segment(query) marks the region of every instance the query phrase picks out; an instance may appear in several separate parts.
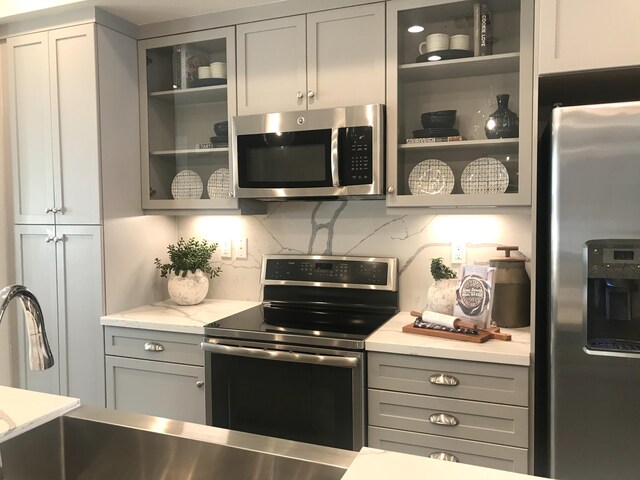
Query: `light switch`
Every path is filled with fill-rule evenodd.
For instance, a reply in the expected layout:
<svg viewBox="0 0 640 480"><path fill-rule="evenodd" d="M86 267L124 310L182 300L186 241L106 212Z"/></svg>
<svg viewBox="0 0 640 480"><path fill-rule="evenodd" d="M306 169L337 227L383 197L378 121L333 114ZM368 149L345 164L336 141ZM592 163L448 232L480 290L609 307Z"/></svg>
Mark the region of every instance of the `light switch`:
<svg viewBox="0 0 640 480"><path fill-rule="evenodd" d="M236 258L239 259L247 259L247 240L245 237L241 237L236 240Z"/></svg>

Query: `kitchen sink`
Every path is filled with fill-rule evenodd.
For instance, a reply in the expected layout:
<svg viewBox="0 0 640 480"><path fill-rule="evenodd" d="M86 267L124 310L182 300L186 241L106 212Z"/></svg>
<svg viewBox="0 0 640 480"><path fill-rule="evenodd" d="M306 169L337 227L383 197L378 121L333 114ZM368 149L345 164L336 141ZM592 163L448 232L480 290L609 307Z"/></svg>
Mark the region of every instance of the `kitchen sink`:
<svg viewBox="0 0 640 480"><path fill-rule="evenodd" d="M0 444L0 480L104 480L189 479L260 480L308 479L329 480L340 479L356 456L355 452L244 433L161 418L106 409L84 406Z"/></svg>

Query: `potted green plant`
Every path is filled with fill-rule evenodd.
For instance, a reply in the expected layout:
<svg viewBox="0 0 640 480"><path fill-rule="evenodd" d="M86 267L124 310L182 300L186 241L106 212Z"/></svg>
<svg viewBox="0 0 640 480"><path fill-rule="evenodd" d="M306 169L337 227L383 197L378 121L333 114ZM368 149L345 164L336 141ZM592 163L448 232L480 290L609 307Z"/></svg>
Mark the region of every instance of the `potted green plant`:
<svg viewBox="0 0 640 480"><path fill-rule="evenodd" d="M427 293L427 310L445 314L452 316L456 298L455 293L457 282L457 275L455 271L449 267L445 265L442 257L431 258L430 272L435 282L429 289Z"/></svg>
<svg viewBox="0 0 640 480"><path fill-rule="evenodd" d="M156 268L160 270L161 277L169 277L168 288L170 297L177 303L181 305L194 305L202 302L208 293L209 279L218 276L221 271L221 267L212 267L209 263L213 254L217 248L217 243L210 243L206 240L200 240L192 237L187 240L180 238L177 243L168 245L167 250L170 259L170 263L162 263L159 257L155 259Z"/></svg>

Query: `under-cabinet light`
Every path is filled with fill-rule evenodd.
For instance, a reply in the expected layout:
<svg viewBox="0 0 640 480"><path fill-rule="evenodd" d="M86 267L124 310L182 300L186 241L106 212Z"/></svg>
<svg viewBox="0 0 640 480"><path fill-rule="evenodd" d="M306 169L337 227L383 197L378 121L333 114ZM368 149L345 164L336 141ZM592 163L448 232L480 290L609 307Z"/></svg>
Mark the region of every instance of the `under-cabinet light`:
<svg viewBox="0 0 640 480"><path fill-rule="evenodd" d="M413 33L419 33L423 31L424 31L424 27L417 25L415 25L408 28L408 32Z"/></svg>
<svg viewBox="0 0 640 480"><path fill-rule="evenodd" d="M442 57L438 55L430 55L427 60L430 61L438 61L442 59Z"/></svg>

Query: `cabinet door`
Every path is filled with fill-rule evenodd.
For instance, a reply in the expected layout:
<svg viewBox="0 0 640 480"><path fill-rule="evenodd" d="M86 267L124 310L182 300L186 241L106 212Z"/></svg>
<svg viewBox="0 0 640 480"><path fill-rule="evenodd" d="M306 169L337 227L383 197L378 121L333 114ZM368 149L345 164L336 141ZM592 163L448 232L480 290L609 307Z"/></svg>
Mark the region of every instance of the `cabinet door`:
<svg viewBox="0 0 640 480"><path fill-rule="evenodd" d="M239 25L237 29L238 115L301 110L306 109L306 66L305 15Z"/></svg>
<svg viewBox="0 0 640 480"><path fill-rule="evenodd" d="M23 284L34 293L40 304L44 318L45 328L55 363L53 367L44 371L30 371L28 364L28 349L21 309L18 307L19 356L20 386L31 390L54 394L60 394L60 355L58 313L56 279L56 259L53 227L36 225L15 225L16 275L18 283Z"/></svg>
<svg viewBox="0 0 640 480"><path fill-rule="evenodd" d="M53 213L44 213L54 205L51 111L50 105L48 33L44 32L7 39L8 67L8 89L10 137L13 172L14 223L53 223Z"/></svg>
<svg viewBox="0 0 640 480"><path fill-rule="evenodd" d="M73 224L100 224L100 196L96 68L94 23L49 31L49 44L51 99L53 139L53 152L55 205L62 210L56 214L56 223Z"/></svg>
<svg viewBox="0 0 640 480"><path fill-rule="evenodd" d="M636 1L620 0L613 0L605 3L597 0L540 0L537 20L539 49L539 74L640 65L640 51L637 47L640 41L640 3Z"/></svg>
<svg viewBox="0 0 640 480"><path fill-rule="evenodd" d="M79 398L83 404L104 407L105 401L103 365L104 354L100 318L103 314L102 265L101 244L101 226L56 226L56 241L59 333L60 353L58 358L61 374L61 394Z"/></svg>
<svg viewBox="0 0 640 480"><path fill-rule="evenodd" d="M120 357L106 356L107 407L184 421L205 424L204 367L193 366Z"/></svg>
<svg viewBox="0 0 640 480"><path fill-rule="evenodd" d="M383 3L326 11L307 15L308 84L308 108L329 108L343 106L377 103L385 103L385 7Z"/></svg>

